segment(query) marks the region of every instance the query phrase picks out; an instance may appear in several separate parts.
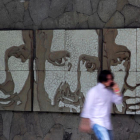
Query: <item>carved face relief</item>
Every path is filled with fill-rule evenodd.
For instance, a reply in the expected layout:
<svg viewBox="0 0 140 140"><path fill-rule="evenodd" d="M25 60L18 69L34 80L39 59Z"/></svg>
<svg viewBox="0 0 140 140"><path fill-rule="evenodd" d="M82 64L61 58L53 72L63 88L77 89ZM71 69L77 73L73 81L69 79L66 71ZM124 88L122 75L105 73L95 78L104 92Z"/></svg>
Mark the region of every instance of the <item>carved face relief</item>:
<svg viewBox="0 0 140 140"><path fill-rule="evenodd" d="M0 62L0 108L1 110L5 109L12 110L31 110L30 106L31 102L32 101L28 101L28 96L30 88L30 84L29 69L31 54L32 42L32 32L28 31L0 31L0 49L1 47L0 54L1 57ZM25 87L25 83L29 85ZM26 109L26 105L28 106Z"/></svg>
<svg viewBox="0 0 140 140"><path fill-rule="evenodd" d="M49 99L50 104L45 107L41 106L41 102L45 102L45 100L39 100L39 96L40 91L38 89L38 100L41 110L50 110L66 112L80 112L83 104L86 93L90 88L96 85L97 81L97 72L100 68L100 64L98 56L98 36L95 30L56 30L52 31L38 31L37 34L38 39L37 42L37 49L36 68L41 71L37 71L37 75L36 79L37 85L37 89L42 86L39 82L40 76L44 76L44 81L42 80L44 88L46 100ZM42 48L42 52L45 52L44 56L38 55L41 54L40 50L44 45L44 51ZM42 66L41 62L45 62L45 66ZM50 41L51 39L51 43L47 43ZM44 73L42 72L44 67ZM42 58L43 61L41 61L41 56ZM45 43L40 43L43 42Z"/></svg>
<svg viewBox="0 0 140 140"><path fill-rule="evenodd" d="M118 83L121 90L124 95L123 102L123 104L121 105L115 105L114 107L114 111L115 113L128 114L134 114L138 112L140 108L138 101L140 97L140 95L137 95L136 93L139 88L140 82L138 82L137 63L138 60L137 55L139 46L137 46L138 42L137 43L138 38L137 33L138 35L138 30L136 29L111 29L105 29L104 32L104 42L103 57L104 55L103 62L103 68L112 70L115 75L115 81ZM136 107L137 105L137 109Z"/></svg>

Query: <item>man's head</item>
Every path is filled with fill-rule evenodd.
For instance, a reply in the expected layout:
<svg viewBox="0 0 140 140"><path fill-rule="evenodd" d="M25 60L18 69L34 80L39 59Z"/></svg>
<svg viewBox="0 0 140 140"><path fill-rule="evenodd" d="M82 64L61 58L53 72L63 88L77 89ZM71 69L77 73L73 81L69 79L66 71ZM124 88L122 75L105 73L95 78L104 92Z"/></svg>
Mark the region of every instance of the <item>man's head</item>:
<svg viewBox="0 0 140 140"><path fill-rule="evenodd" d="M112 84L114 77L113 73L111 71L107 70L102 70L104 71L101 71L98 77L98 82L102 83L106 86L108 87L109 86Z"/></svg>

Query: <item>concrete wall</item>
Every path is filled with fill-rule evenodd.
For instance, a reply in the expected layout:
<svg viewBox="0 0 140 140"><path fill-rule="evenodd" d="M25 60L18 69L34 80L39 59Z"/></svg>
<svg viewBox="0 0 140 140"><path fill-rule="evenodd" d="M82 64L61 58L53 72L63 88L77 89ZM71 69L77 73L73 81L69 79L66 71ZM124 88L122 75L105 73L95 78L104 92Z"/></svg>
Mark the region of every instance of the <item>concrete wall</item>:
<svg viewBox="0 0 140 140"><path fill-rule="evenodd" d="M81 29L111 27L117 28L132 27L140 27L140 1L136 0L85 0L31 0L21 4L18 0L0 0L0 29L6 29L10 30L17 29L34 29L32 30L41 29ZM96 140L94 134L85 134L78 131L79 118L79 114L57 113L33 112L20 112L0 111L0 139L5 140L56 140ZM124 115L113 115L112 118L112 122L114 126L114 130L115 140L136 140L140 139L140 118L138 115L134 116Z"/></svg>

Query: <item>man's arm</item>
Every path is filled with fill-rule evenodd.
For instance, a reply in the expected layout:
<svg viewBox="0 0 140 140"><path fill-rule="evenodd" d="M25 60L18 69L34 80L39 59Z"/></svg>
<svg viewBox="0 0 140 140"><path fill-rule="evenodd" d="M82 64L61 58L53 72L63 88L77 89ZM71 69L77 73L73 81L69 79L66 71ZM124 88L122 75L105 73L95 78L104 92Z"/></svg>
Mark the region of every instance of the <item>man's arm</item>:
<svg viewBox="0 0 140 140"><path fill-rule="evenodd" d="M123 96L122 95L119 88L118 84L115 83L113 87L112 86L114 93L112 97L112 102L118 104L122 103Z"/></svg>
<svg viewBox="0 0 140 140"><path fill-rule="evenodd" d="M82 113L79 115L83 118L90 118L91 108L93 105L95 100L94 97L95 99L95 95L94 91L95 93L94 89L90 89L86 95L86 96L83 108Z"/></svg>
<svg viewBox="0 0 140 140"><path fill-rule="evenodd" d="M91 107L93 106L94 102L94 92L92 89L90 90L89 91L86 95L86 96L82 112L80 115L81 117L80 126L79 124L79 129L81 132L85 132L90 133L91 131L91 125L90 121L91 113L90 115L91 111Z"/></svg>

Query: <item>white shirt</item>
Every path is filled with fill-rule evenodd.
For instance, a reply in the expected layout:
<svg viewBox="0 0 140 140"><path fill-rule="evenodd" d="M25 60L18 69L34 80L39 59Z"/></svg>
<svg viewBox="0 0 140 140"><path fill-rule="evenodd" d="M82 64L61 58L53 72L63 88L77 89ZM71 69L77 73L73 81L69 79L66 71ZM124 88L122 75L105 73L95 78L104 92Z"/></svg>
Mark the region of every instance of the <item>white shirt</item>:
<svg viewBox="0 0 140 140"><path fill-rule="evenodd" d="M110 118L111 115L112 103L114 103L118 104L122 102L122 96L117 95L110 89L105 87L102 83L98 83L97 85L89 90L86 96L85 102L84 105L82 112L80 116L84 118L89 118L91 121L91 127L95 124L101 125L102 126L108 129L108 130L112 130L112 126Z"/></svg>

